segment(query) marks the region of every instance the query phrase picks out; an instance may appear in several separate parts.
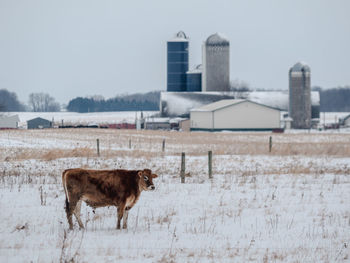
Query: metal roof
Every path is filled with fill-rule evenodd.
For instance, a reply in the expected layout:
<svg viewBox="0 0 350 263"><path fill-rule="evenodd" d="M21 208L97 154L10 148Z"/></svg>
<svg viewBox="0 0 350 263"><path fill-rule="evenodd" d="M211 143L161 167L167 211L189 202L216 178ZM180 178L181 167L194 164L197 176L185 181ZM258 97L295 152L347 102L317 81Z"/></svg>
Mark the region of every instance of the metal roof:
<svg viewBox="0 0 350 263"><path fill-rule="evenodd" d="M245 102L249 102L254 104L261 105L261 106L269 108L280 111L279 109L275 108L262 104L254 102L249 100L243 99L228 99L226 100L222 100L206 105L199 108L193 109L190 111L199 111L212 112L224 108L235 105Z"/></svg>
<svg viewBox="0 0 350 263"><path fill-rule="evenodd" d="M182 31L179 31L175 36L174 38L168 41L169 42L188 42L189 40L189 39L186 34Z"/></svg>
<svg viewBox="0 0 350 263"><path fill-rule="evenodd" d="M222 108L240 103L247 100L239 99L225 99L227 100L222 100L209 104L203 106L195 109L190 110L192 111L214 111Z"/></svg>
<svg viewBox="0 0 350 263"><path fill-rule="evenodd" d="M195 74L202 73L202 64L200 64L198 65L194 68L195 69L189 70L185 73L190 74Z"/></svg>
<svg viewBox="0 0 350 263"><path fill-rule="evenodd" d="M306 72L310 72L310 67L304 62L297 62L290 70L293 72L299 72L303 71Z"/></svg>
<svg viewBox="0 0 350 263"><path fill-rule="evenodd" d="M221 34L220 33L216 33L214 34L209 36L206 41L206 45L229 45L229 40Z"/></svg>

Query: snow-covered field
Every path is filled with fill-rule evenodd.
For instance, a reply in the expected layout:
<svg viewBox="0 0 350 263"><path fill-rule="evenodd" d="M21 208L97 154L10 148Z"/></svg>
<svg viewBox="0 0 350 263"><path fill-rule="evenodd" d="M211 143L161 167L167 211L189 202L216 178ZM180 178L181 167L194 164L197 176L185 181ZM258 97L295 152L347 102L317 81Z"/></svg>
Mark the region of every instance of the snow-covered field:
<svg viewBox="0 0 350 263"><path fill-rule="evenodd" d="M306 133L288 134L248 133L195 133L84 129L15 130L0 131L0 262L200 262L348 262L350 258L350 133L310 134ZM88 206L82 206L82 218L87 230L81 232L76 225L74 231L69 231L64 210L64 193L61 183L61 173L65 169L75 167L106 169L124 168L133 169L151 168L160 177L154 180L157 189L152 192L143 192L139 201L129 213L128 230L116 230L116 208L97 208L95 215ZM181 184L179 177L181 152L186 152L186 184ZM213 179L208 179L207 150L213 150ZM100 139L102 156L96 157L96 138ZM268 141L271 134L273 138L272 153L268 149ZM163 138L166 142L165 152L161 152Z"/></svg>

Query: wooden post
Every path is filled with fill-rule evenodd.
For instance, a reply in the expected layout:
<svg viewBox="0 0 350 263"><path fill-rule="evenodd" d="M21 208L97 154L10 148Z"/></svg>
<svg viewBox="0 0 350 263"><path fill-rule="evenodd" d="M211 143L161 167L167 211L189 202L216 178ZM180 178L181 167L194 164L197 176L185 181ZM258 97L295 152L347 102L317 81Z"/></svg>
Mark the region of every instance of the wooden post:
<svg viewBox="0 0 350 263"><path fill-rule="evenodd" d="M185 183L185 154L186 153L182 152L181 159L181 172L180 170L181 183Z"/></svg>
<svg viewBox="0 0 350 263"><path fill-rule="evenodd" d="M162 152L166 151L165 150L165 139L163 139L162 146Z"/></svg>
<svg viewBox="0 0 350 263"><path fill-rule="evenodd" d="M208 171L209 177L211 180L212 176L212 151L208 151Z"/></svg>
<svg viewBox="0 0 350 263"><path fill-rule="evenodd" d="M129 149L131 149L131 139L129 139Z"/></svg>
<svg viewBox="0 0 350 263"><path fill-rule="evenodd" d="M100 156L100 152L99 143L99 139L97 139L97 155Z"/></svg>
<svg viewBox="0 0 350 263"><path fill-rule="evenodd" d="M269 139L269 152L273 151L272 150L272 136L270 136Z"/></svg>

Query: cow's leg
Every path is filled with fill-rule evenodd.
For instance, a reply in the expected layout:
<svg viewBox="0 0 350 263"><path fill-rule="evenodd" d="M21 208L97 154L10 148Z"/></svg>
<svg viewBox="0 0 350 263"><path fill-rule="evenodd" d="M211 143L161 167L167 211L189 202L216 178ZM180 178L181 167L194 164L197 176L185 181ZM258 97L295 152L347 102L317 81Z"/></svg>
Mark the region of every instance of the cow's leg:
<svg viewBox="0 0 350 263"><path fill-rule="evenodd" d="M117 229L120 229L121 227L121 220L123 217L125 209L125 203L121 204L118 207L118 212L117 225Z"/></svg>
<svg viewBox="0 0 350 263"><path fill-rule="evenodd" d="M77 199L74 199L70 197L70 201L68 202L67 200L66 205L66 212L69 225L69 229L72 230L73 228L73 222L72 217L78 201Z"/></svg>
<svg viewBox="0 0 350 263"><path fill-rule="evenodd" d="M84 229L84 226L82 222L80 217L81 207L82 200L80 199L77 203L74 212L73 212L78 222L80 229Z"/></svg>
<svg viewBox="0 0 350 263"><path fill-rule="evenodd" d="M131 207L126 207L124 212L123 221L123 229L127 229L127 225L128 215L130 208Z"/></svg>

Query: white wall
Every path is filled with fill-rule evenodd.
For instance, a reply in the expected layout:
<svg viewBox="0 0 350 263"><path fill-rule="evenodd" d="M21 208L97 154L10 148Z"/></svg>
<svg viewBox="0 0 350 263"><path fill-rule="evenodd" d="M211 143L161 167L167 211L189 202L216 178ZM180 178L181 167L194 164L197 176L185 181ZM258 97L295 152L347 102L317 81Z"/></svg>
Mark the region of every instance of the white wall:
<svg viewBox="0 0 350 263"><path fill-rule="evenodd" d="M190 121L191 119L190 127L192 128L196 128L211 129L213 125L212 118L213 114L212 112L204 111L195 111L190 113Z"/></svg>
<svg viewBox="0 0 350 263"><path fill-rule="evenodd" d="M249 128L253 129L274 128L280 128L280 111L247 101L234 105L215 111L214 116L214 125L216 129L232 128L233 129L245 129Z"/></svg>
<svg viewBox="0 0 350 263"><path fill-rule="evenodd" d="M217 110L213 112L199 111L195 111L191 112L191 128L213 129L271 129L280 128L280 111L278 110L267 107L247 101L241 103L230 106Z"/></svg>
<svg viewBox="0 0 350 263"><path fill-rule="evenodd" d="M19 120L17 115L9 117L6 116L0 117L0 128L18 128L18 122Z"/></svg>

